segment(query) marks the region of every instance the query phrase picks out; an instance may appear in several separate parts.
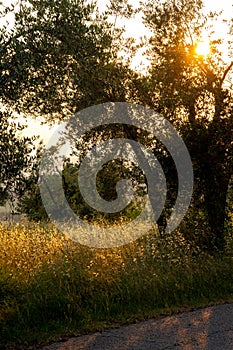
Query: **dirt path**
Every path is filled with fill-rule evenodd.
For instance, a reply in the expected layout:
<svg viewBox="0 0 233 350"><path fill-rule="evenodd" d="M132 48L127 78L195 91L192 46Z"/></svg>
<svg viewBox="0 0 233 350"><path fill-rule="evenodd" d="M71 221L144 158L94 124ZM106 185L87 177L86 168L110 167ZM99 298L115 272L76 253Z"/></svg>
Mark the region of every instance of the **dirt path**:
<svg viewBox="0 0 233 350"><path fill-rule="evenodd" d="M226 350L233 349L233 304L225 304L194 311L192 312L186 312L175 316L167 317L155 320L150 320L112 330L105 331L70 339L66 342L53 344L39 350L153 350L168 350L172 349L179 350L202 350L206 349L211 350Z"/></svg>

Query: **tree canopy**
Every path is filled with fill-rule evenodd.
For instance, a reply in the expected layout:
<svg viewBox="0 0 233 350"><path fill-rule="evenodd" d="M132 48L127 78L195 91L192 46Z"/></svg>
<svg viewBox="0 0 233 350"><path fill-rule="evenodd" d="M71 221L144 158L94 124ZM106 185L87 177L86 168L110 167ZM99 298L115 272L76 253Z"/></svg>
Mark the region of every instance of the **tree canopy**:
<svg viewBox="0 0 233 350"><path fill-rule="evenodd" d="M195 205L203 208L206 212L211 231L210 237L206 238L208 247L219 246L223 244L226 198L230 179L232 175L232 150L233 112L232 105L233 99L231 85L226 85L225 81L233 66L233 62L224 62L222 53L218 48L222 40L210 39L210 54L206 56L199 55L194 51L203 32L211 32L211 18L214 14L205 16L202 11L202 1L194 0L189 2L183 1L176 2L166 1L162 5L151 1L144 8L145 22L153 33L150 42L151 46L150 53L152 64L149 74L149 89L153 86L156 92L155 98L149 104L168 117L177 127L181 132L191 154L195 172L195 191L194 195ZM232 28L229 24L229 30L232 34ZM233 42L229 42L232 48Z"/></svg>
<svg viewBox="0 0 233 350"><path fill-rule="evenodd" d="M24 128L20 123L14 121L15 116L9 102L12 100L17 100L21 87L22 79L21 70L12 56L12 60L8 60L6 56L6 50L9 49L9 56L11 51L11 56L13 51L13 47L9 48L8 47L13 40L6 26L3 26L0 31L0 128L1 132L0 141L0 205L5 205L7 200L8 201L14 202L16 198L22 194L26 178L31 170L34 157L33 152L37 146L32 142L36 139L32 137L23 136L22 132ZM0 12L0 17L3 18L14 9L10 7L5 7ZM16 45L18 54L22 55L20 48Z"/></svg>
<svg viewBox="0 0 233 350"><path fill-rule="evenodd" d="M108 15L129 17L133 12L127 1L121 0L111 2L107 13L101 14L96 3L82 0L54 0L50 1L22 0L19 10L15 13L15 26L9 33L4 27L0 34L1 49L0 56L1 99L3 104L18 111L36 116L44 116L48 121L61 120L86 107L105 102L128 102L140 104L154 109L170 120L183 136L191 155L195 174L195 188L191 210L195 228L190 228L201 244L211 250L224 248L224 227L228 186L232 175L232 156L233 108L232 85L226 84L226 80L233 70L233 61L225 62L219 46L222 38L211 38L211 21L218 15L211 13L206 15L203 11L203 4L201 0L158 1L150 0L140 7L145 25L151 30L151 37L145 45L151 64L146 75L133 71L128 61L121 58L119 53L124 50L128 50L132 42L123 40L122 32L109 19ZM147 142L154 152L165 155L163 163L171 188L175 188L172 166L168 155L160 145ZM205 56L197 53L196 48L203 32L210 33L210 54ZM139 141L145 138L140 129L123 129L122 133ZM199 218L201 210L210 229L202 235ZM166 212L161 221L161 229L166 223ZM233 34L232 23L229 23L229 34ZM167 200L170 208L174 194ZM191 235L187 232L187 239L197 239ZM114 136L114 131L104 130ZM90 134L88 138L95 138L95 134ZM232 49L232 41L228 41Z"/></svg>

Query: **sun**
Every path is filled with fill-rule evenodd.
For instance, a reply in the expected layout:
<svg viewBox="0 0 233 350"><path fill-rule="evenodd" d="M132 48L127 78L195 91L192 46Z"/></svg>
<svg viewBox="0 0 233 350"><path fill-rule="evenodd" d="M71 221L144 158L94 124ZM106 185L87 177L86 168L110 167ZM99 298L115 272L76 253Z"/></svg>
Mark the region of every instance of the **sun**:
<svg viewBox="0 0 233 350"><path fill-rule="evenodd" d="M211 51L210 46L210 44L208 40L202 40L198 42L195 49L196 54L198 54L200 56L207 56L209 55Z"/></svg>

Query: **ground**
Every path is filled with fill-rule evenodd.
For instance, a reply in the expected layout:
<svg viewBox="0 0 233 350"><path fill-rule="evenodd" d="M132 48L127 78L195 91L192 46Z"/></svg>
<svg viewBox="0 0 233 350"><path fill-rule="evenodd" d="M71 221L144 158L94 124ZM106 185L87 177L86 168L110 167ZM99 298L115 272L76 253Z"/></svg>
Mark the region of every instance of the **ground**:
<svg viewBox="0 0 233 350"><path fill-rule="evenodd" d="M166 350L202 350L206 349L211 350L228 350L233 349L233 304L225 304L183 313L177 315L145 321L115 329L74 338L64 342L56 343L42 348L39 350Z"/></svg>

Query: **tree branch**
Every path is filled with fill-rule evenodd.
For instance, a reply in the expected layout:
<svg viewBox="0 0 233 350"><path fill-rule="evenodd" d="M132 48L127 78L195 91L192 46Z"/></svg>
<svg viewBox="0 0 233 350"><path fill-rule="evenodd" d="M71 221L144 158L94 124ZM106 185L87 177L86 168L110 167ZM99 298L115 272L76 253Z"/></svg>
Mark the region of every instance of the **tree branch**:
<svg viewBox="0 0 233 350"><path fill-rule="evenodd" d="M232 68L233 66L233 61L232 61L225 71L220 81L220 86L221 88L227 75Z"/></svg>

